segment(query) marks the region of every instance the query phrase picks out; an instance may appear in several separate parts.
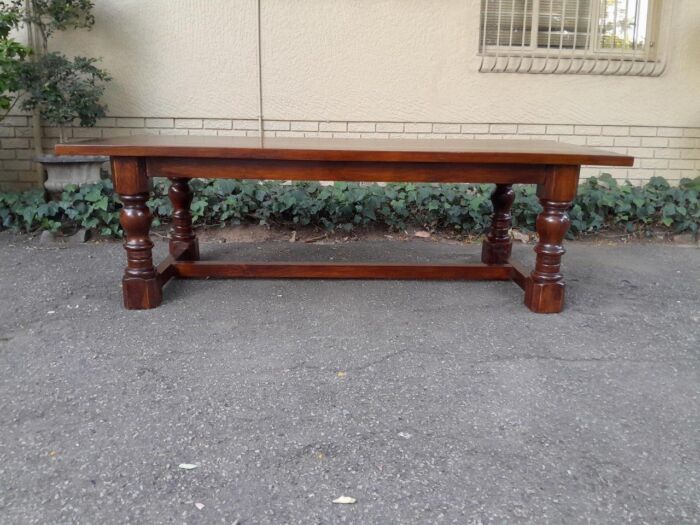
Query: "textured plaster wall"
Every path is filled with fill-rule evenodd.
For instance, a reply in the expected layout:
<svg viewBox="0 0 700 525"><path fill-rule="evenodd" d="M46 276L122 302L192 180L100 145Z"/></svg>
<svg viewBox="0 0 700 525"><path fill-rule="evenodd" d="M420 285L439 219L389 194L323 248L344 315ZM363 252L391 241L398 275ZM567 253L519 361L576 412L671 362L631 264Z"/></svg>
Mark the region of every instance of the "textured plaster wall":
<svg viewBox="0 0 700 525"><path fill-rule="evenodd" d="M51 42L51 48L71 54L81 54L103 58L103 65L113 77L106 98L111 114L130 116L182 116L257 115L257 81L256 48L257 42L256 5L253 0L95 0L96 25L90 32L78 31L61 34Z"/></svg>
<svg viewBox="0 0 700 525"><path fill-rule="evenodd" d="M261 0L264 110L266 119L425 122L514 122L695 127L700 123L700 0L665 0L675 4L668 70L661 78L502 74L478 74L478 44L479 0ZM93 31L62 35L52 46L63 51L104 57L104 65L115 78L106 96L113 115L163 117L220 117L253 118L257 117L256 0L95 0L97 24Z"/></svg>

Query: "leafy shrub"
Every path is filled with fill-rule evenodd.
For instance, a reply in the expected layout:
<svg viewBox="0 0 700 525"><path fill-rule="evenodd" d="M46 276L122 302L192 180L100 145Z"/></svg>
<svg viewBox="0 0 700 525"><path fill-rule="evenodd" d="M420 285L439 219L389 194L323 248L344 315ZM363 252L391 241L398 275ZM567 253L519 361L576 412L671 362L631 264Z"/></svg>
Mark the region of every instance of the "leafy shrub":
<svg viewBox="0 0 700 525"><path fill-rule="evenodd" d="M482 234L490 224L492 185L472 185L390 184L386 186L339 183L327 187L315 182L301 182L287 185L272 181L192 180L194 197L191 208L195 225L219 225L249 223L276 225L310 225L347 231L368 226L384 226L394 230L414 226L463 234ZM698 231L700 220L700 179L685 180L677 187L672 187L663 178L653 178L644 186L620 185L608 175L587 180L580 186L577 198L570 212L571 224L570 236L578 236L611 228L641 234L660 228L677 233ZM0 193L0 228L29 232L44 229L54 231L78 228L92 229L106 236L122 236L118 215L121 204L109 180L97 184L67 188L58 201L45 202L40 190L18 193ZM522 230L534 230L536 218L541 209L533 186L515 186L516 198L513 207L513 227ZM156 181L149 204L154 214L154 226L168 221L173 209L167 196L169 180Z"/></svg>
<svg viewBox="0 0 700 525"><path fill-rule="evenodd" d="M672 187L663 177L653 177L642 187L626 183L621 185L607 174L599 178L592 178L579 187L578 195L570 214L573 233L580 233L594 232L611 226L623 228L629 233L648 230L652 227L666 227L677 233L688 232L697 233L700 220L700 206L698 202L698 196L700 192L700 177L693 180L684 179L678 187Z"/></svg>
<svg viewBox="0 0 700 525"><path fill-rule="evenodd" d="M33 60L24 62L17 68L15 89L22 93L21 108L28 112L38 110L41 119L51 125L59 128L60 141L65 142L65 128L75 120L83 127L93 127L98 119L106 116L107 106L99 102L110 79L107 72L97 67L98 60L79 56L70 58L61 53L48 51L49 39L58 31L73 29L91 29L96 21L92 11L94 4L92 0L12 0L5 8L5 2L0 0L0 13L5 12L13 14L9 20L16 27L23 21L30 35L35 34L37 39L30 38L34 47L31 51ZM0 37L2 34L2 26L0 22Z"/></svg>
<svg viewBox="0 0 700 525"><path fill-rule="evenodd" d="M26 93L22 103L22 109L28 112L38 109L43 120L60 128L62 140L64 135L64 128L75 120L79 121L80 126L91 127L95 125L97 120L105 116L107 107L99 102L110 78L105 71L95 66L96 59L81 57L69 58L62 54L53 52L43 55L34 62L25 63L20 75L20 83Z"/></svg>
<svg viewBox="0 0 700 525"><path fill-rule="evenodd" d="M95 18L92 12L94 5L93 0L23 0L32 4L25 21L34 24L39 32L44 53L48 51L48 40L57 31L63 31L71 29L91 29L95 23ZM22 1L12 0L17 4Z"/></svg>
<svg viewBox="0 0 700 525"><path fill-rule="evenodd" d="M0 121L11 110L17 99L17 93L20 89L19 78L21 67L30 50L11 37L11 32L19 26L22 12L20 4L16 1L7 2L0 0L0 111L6 114L0 116Z"/></svg>
<svg viewBox="0 0 700 525"><path fill-rule="evenodd" d="M60 200L46 202L43 190L35 190L20 192L0 193L0 229L6 228L27 232L39 230L59 231L82 228L94 230L105 236L122 237L122 231L119 222L119 210L122 205L113 191L112 182L107 180L96 184L85 185L81 187L72 186L62 192Z"/></svg>

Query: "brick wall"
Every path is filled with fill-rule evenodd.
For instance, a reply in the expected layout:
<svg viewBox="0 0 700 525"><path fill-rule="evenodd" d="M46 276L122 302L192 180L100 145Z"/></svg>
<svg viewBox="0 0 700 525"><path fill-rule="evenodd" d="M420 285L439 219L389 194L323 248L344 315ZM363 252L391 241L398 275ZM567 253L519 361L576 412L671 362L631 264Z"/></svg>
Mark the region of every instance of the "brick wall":
<svg viewBox="0 0 700 525"><path fill-rule="evenodd" d="M442 139L465 138L509 138L557 140L568 143L594 146L636 156L634 168L584 168L582 178L606 172L620 180L629 180L638 185L653 176L662 176L674 183L683 178L693 178L700 174L700 128L617 126L601 126L558 124L420 123L410 122L334 122L267 120L264 124L265 135L290 137L313 136L347 138L421 138ZM245 119L147 118L129 118L111 117L100 120L95 128L75 128L67 130L67 135L73 139L105 138L141 134L244 136L257 134L258 121ZM31 159L34 154L28 116L10 116L0 124L0 189L28 188L39 184ZM44 146L48 151L57 141L58 129L44 128Z"/></svg>

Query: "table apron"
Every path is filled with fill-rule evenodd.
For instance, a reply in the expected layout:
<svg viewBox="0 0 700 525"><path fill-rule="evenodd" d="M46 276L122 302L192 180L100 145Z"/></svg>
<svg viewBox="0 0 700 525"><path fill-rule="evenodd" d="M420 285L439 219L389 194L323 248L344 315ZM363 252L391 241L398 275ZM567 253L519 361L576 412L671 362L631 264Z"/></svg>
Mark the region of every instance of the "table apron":
<svg viewBox="0 0 700 525"><path fill-rule="evenodd" d="M380 182L488 183L505 184L523 183L530 184L542 184L552 170L552 166L544 165L512 164L426 163L400 162L322 161L268 160L262 159L220 159L155 157L146 159L147 173L149 177L295 180Z"/></svg>

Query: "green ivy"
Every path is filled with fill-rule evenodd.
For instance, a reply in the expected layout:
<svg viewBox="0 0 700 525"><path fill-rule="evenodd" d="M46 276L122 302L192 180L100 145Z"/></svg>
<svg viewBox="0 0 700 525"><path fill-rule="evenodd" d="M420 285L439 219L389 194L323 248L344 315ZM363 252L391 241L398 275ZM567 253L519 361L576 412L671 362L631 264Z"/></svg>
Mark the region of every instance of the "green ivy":
<svg viewBox="0 0 700 525"><path fill-rule="evenodd" d="M122 237L122 231L119 222L119 211L121 203L113 192L112 181L106 180L99 183L80 187L72 186L63 191L59 200L46 201L42 190L34 190L23 192L0 193L0 229L9 229L28 232L39 230L59 231L80 228L94 230L105 236Z"/></svg>
<svg viewBox="0 0 700 525"><path fill-rule="evenodd" d="M286 184L272 181L192 180L194 197L191 208L195 225L219 225L253 223L266 225L305 226L309 225L346 231L371 226L383 226L396 231L412 226L463 234L483 234L490 224L492 184L475 185L389 184L385 186L342 183L326 186L313 182ZM634 186L628 183L618 184L609 174L597 178L590 178L581 185L571 212L570 237L611 229L643 234L662 229L676 233L697 232L700 221L700 178L683 180L679 186L672 187L662 178L653 178L645 186ZM28 232L40 230L63 231L79 228L92 229L104 236L121 237L122 233L119 223L120 202L109 179L96 184L67 188L57 201L45 202L43 192L37 190L19 193L0 193L0 228ZM516 197L512 211L514 228L532 231L541 208L532 186L515 186ZM169 180L157 179L148 204L154 215L154 226L168 221L173 209L168 197Z"/></svg>

